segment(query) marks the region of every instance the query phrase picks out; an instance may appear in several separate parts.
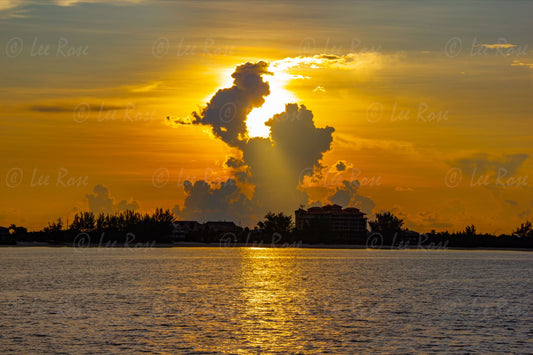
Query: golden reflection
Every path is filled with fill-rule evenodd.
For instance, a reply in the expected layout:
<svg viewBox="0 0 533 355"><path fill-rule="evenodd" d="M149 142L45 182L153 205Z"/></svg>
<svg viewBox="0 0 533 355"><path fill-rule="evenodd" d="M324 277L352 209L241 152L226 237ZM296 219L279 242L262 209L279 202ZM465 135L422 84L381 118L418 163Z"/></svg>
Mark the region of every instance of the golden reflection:
<svg viewBox="0 0 533 355"><path fill-rule="evenodd" d="M298 327L299 319L305 318L305 307L302 303L305 299L305 289L302 283L303 279L297 257L298 249L260 248L241 248L240 253L241 271L239 280L242 304L242 313L239 319L243 333L243 350L260 349L265 352L289 345L295 350L302 341L297 341L302 335Z"/></svg>

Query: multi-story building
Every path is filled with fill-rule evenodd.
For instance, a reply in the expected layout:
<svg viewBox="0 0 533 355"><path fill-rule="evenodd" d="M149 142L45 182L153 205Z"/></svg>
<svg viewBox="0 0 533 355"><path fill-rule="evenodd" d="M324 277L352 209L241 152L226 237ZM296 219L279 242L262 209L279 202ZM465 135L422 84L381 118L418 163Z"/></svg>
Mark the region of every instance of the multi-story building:
<svg viewBox="0 0 533 355"><path fill-rule="evenodd" d="M364 213L358 209L352 207L343 209L341 206L335 204L321 207L312 207L306 210L301 208L295 211L295 221L296 229L302 231L311 230L315 228L319 228L325 231L335 239L349 241L363 241L366 239L367 227L367 219Z"/></svg>

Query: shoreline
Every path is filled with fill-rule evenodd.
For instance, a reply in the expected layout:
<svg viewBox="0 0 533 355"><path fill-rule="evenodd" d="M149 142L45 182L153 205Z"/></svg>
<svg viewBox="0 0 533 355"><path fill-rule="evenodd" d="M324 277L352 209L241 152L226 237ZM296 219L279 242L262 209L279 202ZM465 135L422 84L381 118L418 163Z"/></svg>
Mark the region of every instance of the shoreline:
<svg viewBox="0 0 533 355"><path fill-rule="evenodd" d="M365 245L355 244L277 244L264 244L234 243L230 244L224 243L207 243L187 242L169 243L153 244L139 243L135 244L121 243L110 245L93 244L89 245L77 246L70 244L54 244L39 242L34 243L19 243L15 245L1 244L0 248L26 248L39 247L84 249L82 248L94 249L101 248L106 249L111 248L120 249L124 248L129 249L175 248L239 248L267 248L290 249L298 249L302 248L307 249L345 249L372 250L376 251L381 250L421 250L425 251L436 250L459 250L498 251L533 251L533 248L499 247L447 247L426 245L400 246L384 246L377 248L370 248Z"/></svg>

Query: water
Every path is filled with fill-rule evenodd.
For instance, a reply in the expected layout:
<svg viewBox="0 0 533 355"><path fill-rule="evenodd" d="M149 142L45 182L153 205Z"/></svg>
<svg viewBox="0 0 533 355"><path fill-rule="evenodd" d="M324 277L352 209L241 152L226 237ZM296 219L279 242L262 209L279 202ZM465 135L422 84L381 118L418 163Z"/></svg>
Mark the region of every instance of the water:
<svg viewBox="0 0 533 355"><path fill-rule="evenodd" d="M506 251L277 249L243 248L158 248L152 249L0 248L2 276L0 283L0 353L132 353L151 352L165 354L257 353L350 354L359 352L404 353L420 352L471 353L503 352L532 353L533 253Z"/></svg>

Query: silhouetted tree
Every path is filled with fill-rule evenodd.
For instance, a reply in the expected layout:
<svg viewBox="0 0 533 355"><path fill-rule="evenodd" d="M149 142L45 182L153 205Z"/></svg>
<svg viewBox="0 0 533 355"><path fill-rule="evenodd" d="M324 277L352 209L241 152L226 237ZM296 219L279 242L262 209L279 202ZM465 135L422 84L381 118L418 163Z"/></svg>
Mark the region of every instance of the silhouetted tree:
<svg viewBox="0 0 533 355"><path fill-rule="evenodd" d="M19 241L25 239L27 236L28 232L26 228L21 226L16 226L15 224L11 224L8 229L9 229L10 234L17 240Z"/></svg>
<svg viewBox="0 0 533 355"><path fill-rule="evenodd" d="M16 226L15 224L11 224L8 229L9 229L10 233L14 235L23 235L27 234L27 228L20 226Z"/></svg>
<svg viewBox="0 0 533 355"><path fill-rule="evenodd" d="M528 221L525 221L527 222L521 224L521 226L514 231L513 234L519 236L523 238L526 237L533 237L533 234L532 223Z"/></svg>
<svg viewBox="0 0 533 355"><path fill-rule="evenodd" d="M374 221L369 221L370 228L372 233L379 233L383 238L383 242L386 244L390 244L393 240L395 235L397 235L403 231L403 227L404 221L400 219L394 215L390 212L377 213Z"/></svg>
<svg viewBox="0 0 533 355"><path fill-rule="evenodd" d="M466 227L464 233L467 237L472 237L476 236L476 229L475 225L472 224L472 225Z"/></svg>
<svg viewBox="0 0 533 355"><path fill-rule="evenodd" d="M265 215L265 220L257 223L259 227L264 229L268 233L272 233L276 232L282 234L288 234L293 229L294 225L292 218L292 216L286 215L282 212L277 213L269 212Z"/></svg>
<svg viewBox="0 0 533 355"><path fill-rule="evenodd" d="M89 232L93 231L96 227L96 221L94 213L90 212L80 212L75 215L73 220L68 229L78 232Z"/></svg>
<svg viewBox="0 0 533 355"><path fill-rule="evenodd" d="M56 233L61 231L63 227L63 224L61 218L58 218L57 221L49 223L48 224L43 230L46 233L53 234L51 233Z"/></svg>

